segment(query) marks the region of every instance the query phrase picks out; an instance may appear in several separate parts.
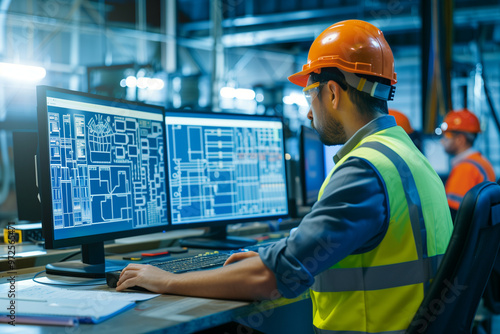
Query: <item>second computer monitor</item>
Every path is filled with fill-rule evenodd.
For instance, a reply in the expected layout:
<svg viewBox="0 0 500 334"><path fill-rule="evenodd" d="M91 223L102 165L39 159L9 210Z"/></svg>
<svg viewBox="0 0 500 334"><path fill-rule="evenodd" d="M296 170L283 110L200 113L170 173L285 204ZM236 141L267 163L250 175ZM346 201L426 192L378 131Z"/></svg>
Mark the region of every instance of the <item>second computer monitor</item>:
<svg viewBox="0 0 500 334"><path fill-rule="evenodd" d="M317 200L319 192L325 178L324 151L324 146L319 137L318 133L314 130L306 126L301 126L300 143L301 181L302 195L303 205L308 206L312 206Z"/></svg>
<svg viewBox="0 0 500 334"><path fill-rule="evenodd" d="M167 149L171 223L173 227L206 226L213 227L222 225L221 235L214 238L225 239L225 224L275 218L288 216L287 189L284 155L283 124L281 118L264 116L176 111L167 111L166 116Z"/></svg>

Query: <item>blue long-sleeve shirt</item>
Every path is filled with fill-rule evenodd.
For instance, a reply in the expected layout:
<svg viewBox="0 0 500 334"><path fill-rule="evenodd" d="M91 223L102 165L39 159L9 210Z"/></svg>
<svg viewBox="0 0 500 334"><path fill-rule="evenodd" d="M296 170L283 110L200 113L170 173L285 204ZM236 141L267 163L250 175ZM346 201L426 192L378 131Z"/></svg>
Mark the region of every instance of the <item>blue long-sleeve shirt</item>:
<svg viewBox="0 0 500 334"><path fill-rule="evenodd" d="M278 289L283 297L292 298L309 288L314 282L314 277L349 255L363 253L376 248L384 237L389 224L388 197L384 182L374 167L366 159L351 157L335 170L321 198L303 219L298 227L290 236L267 247L259 248L259 255L264 263L276 276ZM355 134L336 154L333 161L337 162L348 153L365 137L389 127L396 126L393 116L383 116L372 121L359 130Z"/></svg>

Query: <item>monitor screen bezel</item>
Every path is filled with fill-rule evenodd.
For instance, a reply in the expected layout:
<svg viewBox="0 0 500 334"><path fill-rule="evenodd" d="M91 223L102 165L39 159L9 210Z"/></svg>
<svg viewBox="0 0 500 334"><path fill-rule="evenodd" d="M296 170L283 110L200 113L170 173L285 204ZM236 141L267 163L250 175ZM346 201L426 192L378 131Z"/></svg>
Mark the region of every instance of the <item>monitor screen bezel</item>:
<svg viewBox="0 0 500 334"><path fill-rule="evenodd" d="M286 192L286 208L288 213L256 217L242 218L231 218L198 222L194 222L178 223L174 224L172 218L172 209L169 207L170 228L173 230L204 227L221 227L233 224L264 221L290 218L290 206L288 201L290 190L287 183L286 156L285 124L282 116L247 114L224 112L216 112L196 110L165 109L165 122L170 113L182 113L189 117L194 117L195 115L211 117L224 117L224 116L237 119L257 119L279 121L282 126L282 139L283 149L282 156L284 175L285 179L284 180ZM168 134L166 131L166 139L168 145ZM167 172L168 174L168 163L166 163ZM168 189L169 197L170 199L170 188ZM170 174L166 178L170 180ZM166 146L166 152L168 152L168 148ZM168 182L168 187L171 186Z"/></svg>
<svg viewBox="0 0 500 334"><path fill-rule="evenodd" d="M300 181L301 189L302 201L304 206L311 206L317 201L317 197L315 200L309 200L308 193L307 195L308 190L307 183L308 180L306 170L306 142L306 137L307 133L313 134L317 135L319 140L319 136L315 130L305 125L301 125L300 138L300 163L301 183ZM320 167L323 172L323 180L326 176L326 171L324 161L324 155L325 149L323 143L320 144L322 149L320 153L321 161Z"/></svg>
<svg viewBox="0 0 500 334"><path fill-rule="evenodd" d="M169 229L170 225L170 215L167 208L167 224L163 225L121 231L111 232L61 239L56 239L54 234L53 207L51 191L51 178L50 169L48 121L47 92L51 91L85 97L105 101L135 106L139 108L144 107L156 110L158 114L162 114L162 128L164 135L165 133L163 146L166 147L166 139L164 112L164 107L126 100L110 98L93 94L86 93L48 86L37 86L37 104L38 126L38 155L37 159L38 169L38 183L42 213L42 233L45 239L45 248L51 249L106 241L121 238L165 231ZM167 170L166 152L164 150L164 172L166 177ZM168 176L165 181L166 188L167 203L169 202L168 191Z"/></svg>

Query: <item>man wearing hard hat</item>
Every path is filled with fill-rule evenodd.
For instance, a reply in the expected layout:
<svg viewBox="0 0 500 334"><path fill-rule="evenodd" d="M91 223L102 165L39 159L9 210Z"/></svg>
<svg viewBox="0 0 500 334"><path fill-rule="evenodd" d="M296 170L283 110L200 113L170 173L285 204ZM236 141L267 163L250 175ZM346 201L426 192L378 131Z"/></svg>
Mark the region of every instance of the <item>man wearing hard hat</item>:
<svg viewBox="0 0 500 334"><path fill-rule="evenodd" d="M449 112L440 127L443 132L441 142L446 152L452 156L452 169L446 182L445 186L448 202L453 218L454 218L461 202L465 194L474 186L484 181L495 181L495 175L494 170L490 162L472 147L477 136L481 131L479 119L472 112L467 109L463 109Z"/></svg>
<svg viewBox="0 0 500 334"><path fill-rule="evenodd" d="M413 144L403 129L397 126L393 117L388 116L387 101L393 98L396 79L393 54L381 31L366 21L348 20L330 26L317 37L310 48L307 62L301 71L289 77L291 82L302 87L310 108L308 117L325 145L345 144L334 157L336 164L321 188L317 202L289 237L253 252L236 253L226 261L233 264L213 270L180 274L171 274L150 266L134 264L124 268L116 290L138 285L155 292L230 299L264 299L280 297L293 298L310 288L313 307L313 324L317 333L404 333L424 297L424 288L433 279L437 265L445 251L452 231L452 223L443 184L428 162Z"/></svg>
<svg viewBox="0 0 500 334"><path fill-rule="evenodd" d="M388 109L388 114L394 117L397 125L402 127L405 132L409 135L413 134L414 133L414 129L413 129L407 116L399 111L398 111L394 109Z"/></svg>

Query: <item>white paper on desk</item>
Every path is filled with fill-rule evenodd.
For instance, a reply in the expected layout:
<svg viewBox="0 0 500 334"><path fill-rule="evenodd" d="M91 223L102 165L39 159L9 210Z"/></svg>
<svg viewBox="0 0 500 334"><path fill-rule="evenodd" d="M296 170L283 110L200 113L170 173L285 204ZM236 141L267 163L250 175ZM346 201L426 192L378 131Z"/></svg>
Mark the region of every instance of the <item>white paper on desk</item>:
<svg viewBox="0 0 500 334"><path fill-rule="evenodd" d="M131 301L106 300L80 299L81 300L59 298L48 301L43 301L27 300L19 298L10 299L6 298L0 298L0 315L9 315L8 307L11 303L11 299L15 301L15 309L16 315L23 316L48 316L63 316L74 317L83 323L98 323L132 307L136 304Z"/></svg>
<svg viewBox="0 0 500 334"><path fill-rule="evenodd" d="M16 298L22 299L39 300L44 300L51 301L59 299L71 299L78 300L89 299L101 301L123 301L127 302L144 301L158 296L160 294L109 291L105 290L91 289L92 287L88 286L72 288L52 286L38 283L31 280L16 281ZM0 297L6 296L10 288L10 283L0 284ZM43 277L36 280L40 281L45 281Z"/></svg>
<svg viewBox="0 0 500 334"><path fill-rule="evenodd" d="M143 301L151 299L161 295L159 294L150 293L130 292L122 292L110 291L106 286L106 290L102 290L97 286L94 287L94 289L90 290L91 286L75 286L68 288L61 286L58 288L62 288L67 290L71 290L71 293L84 290L85 291L93 291L97 296L104 297L108 296L114 299L133 301ZM41 283L54 284L59 282L47 277L37 278L37 282L43 282ZM53 287L49 285L38 284L34 286L41 286ZM105 281L102 285L105 286Z"/></svg>

